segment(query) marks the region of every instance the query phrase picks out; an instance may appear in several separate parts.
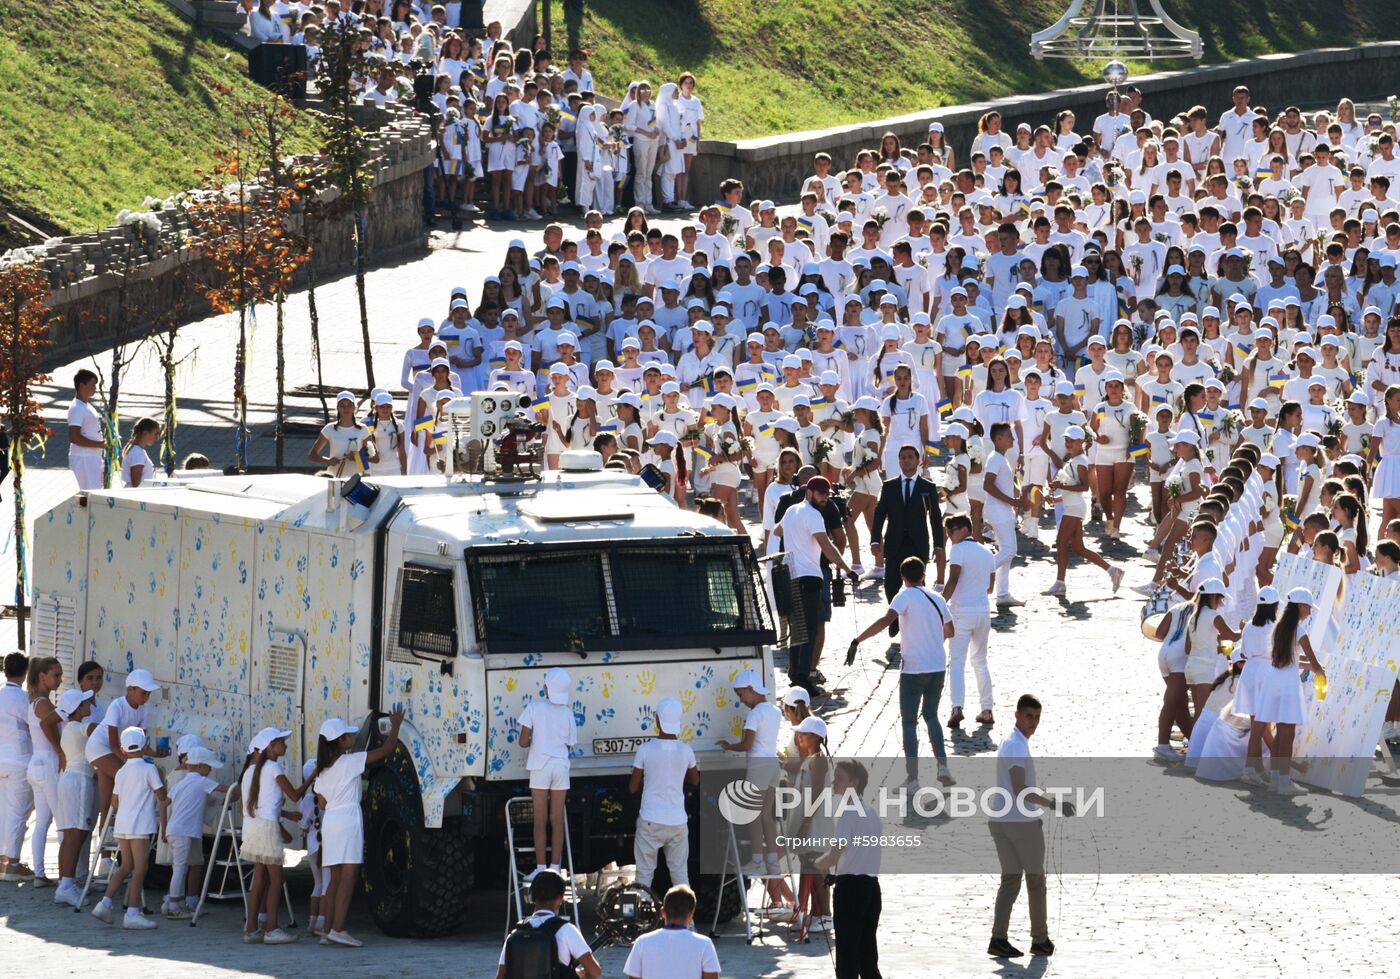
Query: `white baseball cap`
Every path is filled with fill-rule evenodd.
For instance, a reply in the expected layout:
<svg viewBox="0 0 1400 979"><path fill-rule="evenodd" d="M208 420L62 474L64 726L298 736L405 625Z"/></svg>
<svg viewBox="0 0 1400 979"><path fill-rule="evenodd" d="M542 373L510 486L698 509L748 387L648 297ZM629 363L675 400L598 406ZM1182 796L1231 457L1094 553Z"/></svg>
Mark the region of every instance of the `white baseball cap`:
<svg viewBox="0 0 1400 979"><path fill-rule="evenodd" d="M183 755L187 755L195 749L203 746L202 742L198 735L192 734L185 734L177 740L175 749L177 757Z"/></svg>
<svg viewBox="0 0 1400 979"><path fill-rule="evenodd" d="M62 718L66 720L84 703L95 698L96 692L91 690L83 691L76 688L70 688L61 695L56 708Z"/></svg>
<svg viewBox="0 0 1400 979"><path fill-rule="evenodd" d="M1287 601L1290 603L1312 605L1316 603L1313 594L1310 589L1302 586L1298 586L1290 590L1287 594Z"/></svg>
<svg viewBox="0 0 1400 979"><path fill-rule="evenodd" d="M222 761L212 750L200 744L191 750L186 757L186 764L193 765L207 765L214 769L221 767ZM314 761L312 758L307 761Z"/></svg>
<svg viewBox="0 0 1400 979"><path fill-rule="evenodd" d="M291 731L270 727L265 727L255 734L250 743L250 751L262 751L267 749L274 741L291 736Z"/></svg>
<svg viewBox="0 0 1400 979"><path fill-rule="evenodd" d="M792 687L783 696L783 704L787 706L794 706L799 703L810 704L810 694L805 688L799 687Z"/></svg>
<svg viewBox="0 0 1400 979"><path fill-rule="evenodd" d="M668 734L679 734L683 712L682 704L676 698L666 698L658 703L655 711L661 733Z"/></svg>
<svg viewBox="0 0 1400 979"><path fill-rule="evenodd" d="M1174 446L1184 444L1188 444L1199 448L1199 441L1194 432L1183 430L1178 432L1172 437L1171 444Z"/></svg>
<svg viewBox="0 0 1400 979"><path fill-rule="evenodd" d="M1221 579L1213 577L1205 580L1199 587L1199 592L1204 595L1213 596L1223 596L1227 594L1226 586Z"/></svg>
<svg viewBox="0 0 1400 979"><path fill-rule="evenodd" d="M753 670L744 670L734 677L732 684L733 689L738 690L749 688L753 689L756 693L766 696L769 692L758 673Z"/></svg>
<svg viewBox="0 0 1400 979"><path fill-rule="evenodd" d="M126 687L136 687L149 692L154 692L161 689L160 685L155 681L151 673L145 669L135 669L128 674L125 683Z"/></svg>
<svg viewBox="0 0 1400 979"><path fill-rule="evenodd" d="M1064 438L1078 441L1082 441L1085 437L1085 432L1082 426L1076 425L1072 425L1067 427L1064 433Z"/></svg>
<svg viewBox="0 0 1400 979"><path fill-rule="evenodd" d="M809 716L799 723L794 730L795 733L803 733L815 735L824 739L828 737L828 729L825 721L815 716Z"/></svg>
<svg viewBox="0 0 1400 979"><path fill-rule="evenodd" d="M142 750L148 741L144 730L139 727L132 726L121 730L119 742L124 751L133 752Z"/></svg>
<svg viewBox="0 0 1400 979"><path fill-rule="evenodd" d="M571 676L567 670L561 667L554 667L545 673L544 682L549 701L554 704L562 705L567 703L572 684Z"/></svg>
<svg viewBox="0 0 1400 979"><path fill-rule="evenodd" d="M339 717L332 717L323 722L319 730L320 737L328 741L334 741L346 734L353 734L358 730Z"/></svg>

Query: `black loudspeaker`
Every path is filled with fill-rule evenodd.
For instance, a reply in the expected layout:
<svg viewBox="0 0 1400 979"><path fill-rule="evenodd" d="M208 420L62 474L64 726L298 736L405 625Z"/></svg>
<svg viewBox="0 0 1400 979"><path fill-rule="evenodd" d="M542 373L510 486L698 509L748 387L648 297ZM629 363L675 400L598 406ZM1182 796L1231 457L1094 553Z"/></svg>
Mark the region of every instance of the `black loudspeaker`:
<svg viewBox="0 0 1400 979"><path fill-rule="evenodd" d="M305 46L279 43L263 43L248 52L249 75L252 80L291 100L304 100L306 96L307 55Z"/></svg>

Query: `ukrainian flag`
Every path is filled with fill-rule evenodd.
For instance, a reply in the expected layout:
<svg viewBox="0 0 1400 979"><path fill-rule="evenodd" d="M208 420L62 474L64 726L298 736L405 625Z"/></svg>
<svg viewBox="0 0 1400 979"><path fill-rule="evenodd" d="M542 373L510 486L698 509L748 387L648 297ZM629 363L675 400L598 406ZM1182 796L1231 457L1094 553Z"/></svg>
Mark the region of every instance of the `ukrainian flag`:
<svg viewBox="0 0 1400 979"><path fill-rule="evenodd" d="M1105 405L1101 404L1095 409L1095 417L1100 420L1106 417L1107 411Z"/></svg>
<svg viewBox="0 0 1400 979"><path fill-rule="evenodd" d="M598 426L597 431L600 433L611 433L616 432L618 427L616 422L610 422Z"/></svg>
<svg viewBox="0 0 1400 979"><path fill-rule="evenodd" d="M576 123L578 114L566 107L561 107L560 112L561 120Z"/></svg>
<svg viewBox="0 0 1400 979"><path fill-rule="evenodd" d="M1286 384L1289 379L1289 375L1285 372L1281 372L1269 376L1269 387L1281 388Z"/></svg>
<svg viewBox="0 0 1400 979"><path fill-rule="evenodd" d="M491 357L487 365L492 369L504 368L506 365L506 360L503 356Z"/></svg>
<svg viewBox="0 0 1400 979"><path fill-rule="evenodd" d="M1128 453L1132 459L1141 459L1146 457L1149 452L1149 446L1145 443L1139 443L1129 447Z"/></svg>
<svg viewBox="0 0 1400 979"><path fill-rule="evenodd" d="M816 408L825 406L831 404L831 399L824 396L811 400L811 407L815 409Z"/></svg>
<svg viewBox="0 0 1400 979"><path fill-rule="evenodd" d="M1086 386L1083 384L1075 383L1075 393L1077 397L1083 398L1086 394Z"/></svg>
<svg viewBox="0 0 1400 979"><path fill-rule="evenodd" d="M973 373L973 367L965 365L957 370L956 376L963 379L971 378Z"/></svg>
<svg viewBox="0 0 1400 979"><path fill-rule="evenodd" d="M1247 358L1252 352L1246 344L1237 343L1233 346L1236 352L1241 358Z"/></svg>
<svg viewBox="0 0 1400 979"><path fill-rule="evenodd" d="M1266 166L1262 165L1257 166L1254 175L1255 179L1261 181L1272 177L1272 170L1271 166Z"/></svg>
<svg viewBox="0 0 1400 979"><path fill-rule="evenodd" d="M796 217L797 224L811 231L813 226L813 219L804 215Z"/></svg>
<svg viewBox="0 0 1400 979"><path fill-rule="evenodd" d="M1286 511L1282 511L1282 518L1285 529L1291 532L1299 530L1300 524L1295 515Z"/></svg>
<svg viewBox="0 0 1400 979"><path fill-rule="evenodd" d="M937 445L932 439L925 441L925 450L928 455L936 458L941 457L943 453L942 448Z"/></svg>
<svg viewBox="0 0 1400 979"><path fill-rule="evenodd" d="M707 374L701 378L701 383L707 396L713 396L716 392L713 375Z"/></svg>
<svg viewBox="0 0 1400 979"><path fill-rule="evenodd" d="M694 451L697 457L706 462L709 462L713 457L713 453L702 446L696 446Z"/></svg>
<svg viewBox="0 0 1400 979"><path fill-rule="evenodd" d="M1158 404L1167 404L1168 400L1167 396L1158 394L1151 395L1151 403L1155 405Z"/></svg>
<svg viewBox="0 0 1400 979"><path fill-rule="evenodd" d="M546 396L538 399L531 404L531 410L536 411L549 411L551 403L550 398Z"/></svg>
<svg viewBox="0 0 1400 979"><path fill-rule="evenodd" d="M747 392L755 390L758 385L758 379L753 377L749 377L736 383L737 389L742 392Z"/></svg>
<svg viewBox="0 0 1400 979"><path fill-rule="evenodd" d="M722 214L727 214L733 210L733 205L730 204L721 199L717 199L713 206L720 210Z"/></svg>
<svg viewBox="0 0 1400 979"><path fill-rule="evenodd" d="M444 445L448 443L449 439L449 433L446 431L435 433L434 438L434 445Z"/></svg>
<svg viewBox="0 0 1400 979"><path fill-rule="evenodd" d="M949 398L944 398L936 403L935 408L940 416L948 413L952 410L951 401Z"/></svg>
<svg viewBox="0 0 1400 979"><path fill-rule="evenodd" d="M1216 418L1215 413L1208 411L1202 411L1197 414L1198 419L1207 427L1211 427L1215 424Z"/></svg>
<svg viewBox="0 0 1400 979"><path fill-rule="evenodd" d="M425 417L414 423L413 428L413 432L430 431L435 427L435 419L431 417Z"/></svg>
<svg viewBox="0 0 1400 979"><path fill-rule="evenodd" d="M575 322L580 325L584 325L590 329L595 329L597 326L597 321L596 317L583 315L580 315L575 318Z"/></svg>
<svg viewBox="0 0 1400 979"><path fill-rule="evenodd" d="M846 347L844 343L844 340L839 337L834 340L833 349L845 351Z"/></svg>

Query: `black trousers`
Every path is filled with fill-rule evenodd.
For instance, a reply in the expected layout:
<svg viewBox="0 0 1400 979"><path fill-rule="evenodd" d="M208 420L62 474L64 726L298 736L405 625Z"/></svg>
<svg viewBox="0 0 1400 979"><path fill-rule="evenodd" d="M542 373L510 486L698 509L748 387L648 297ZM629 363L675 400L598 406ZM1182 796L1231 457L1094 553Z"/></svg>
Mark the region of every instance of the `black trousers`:
<svg viewBox="0 0 1400 979"><path fill-rule="evenodd" d="M877 935L881 906L881 893L878 878L864 875L841 875L836 878L833 899L833 914L835 931L835 972L837 979L881 979L878 963L878 946Z"/></svg>

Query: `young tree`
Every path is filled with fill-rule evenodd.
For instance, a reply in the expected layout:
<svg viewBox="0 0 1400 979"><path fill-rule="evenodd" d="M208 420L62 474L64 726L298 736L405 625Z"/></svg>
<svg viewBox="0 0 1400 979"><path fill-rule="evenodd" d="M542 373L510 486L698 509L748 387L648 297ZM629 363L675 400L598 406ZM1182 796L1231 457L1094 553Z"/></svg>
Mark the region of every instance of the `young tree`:
<svg viewBox="0 0 1400 979"><path fill-rule="evenodd" d="M214 311L238 314L238 336L234 366L234 398L238 432L236 462L240 471L246 470L248 459L247 372L248 318L255 307L290 287L298 268L306 259L306 251L294 242L288 230L296 193L289 188L263 185L249 169L249 130L235 128L230 145L215 152L217 162L207 181L209 191L191 200L186 211L193 227L192 244L208 262L211 277L199 287Z"/></svg>
<svg viewBox="0 0 1400 979"><path fill-rule="evenodd" d="M346 20L324 24L321 36L321 56L318 62L317 87L322 99L322 152L327 158L329 179L340 191L343 206L350 212L356 289L358 298L367 386L372 389L375 384L365 290L366 253L365 218L369 204L373 173L370 145L365 131L356 120L357 98L356 77L365 77L368 42L360 39L358 26Z"/></svg>
<svg viewBox="0 0 1400 979"><path fill-rule="evenodd" d="M24 489L24 451L41 446L50 431L43 421L41 410L34 393L36 387L48 383L51 377L42 371L46 353L51 344L48 327L52 315L48 277L37 264L0 266L0 403L4 407L9 438L8 453L13 474L14 516L13 534L16 545L16 604L18 647L26 648L25 624L29 569Z"/></svg>

